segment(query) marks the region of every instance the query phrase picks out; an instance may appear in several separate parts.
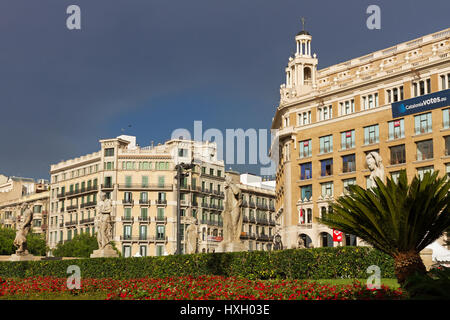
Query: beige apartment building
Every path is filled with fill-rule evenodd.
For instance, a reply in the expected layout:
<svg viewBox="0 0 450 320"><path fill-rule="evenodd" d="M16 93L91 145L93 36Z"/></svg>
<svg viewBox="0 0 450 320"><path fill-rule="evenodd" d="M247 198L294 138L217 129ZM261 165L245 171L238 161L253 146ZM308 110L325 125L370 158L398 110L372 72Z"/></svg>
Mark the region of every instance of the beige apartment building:
<svg viewBox="0 0 450 320"><path fill-rule="evenodd" d="M136 138L131 136L120 136L116 138L100 140L100 151L77 158L51 165L50 217L49 222L49 247L54 248L58 242L71 240L77 234L87 232L94 235L96 231L94 223L96 212L96 207L100 192L104 192L113 202L113 234L115 244L125 257L140 255L165 255L175 253L176 247L177 204L176 165L182 162L195 164L189 175L183 179L180 186L181 226L185 229L192 217L197 219L200 227L207 228L209 235L218 237L205 237L199 244L199 250L209 250L217 246L222 224L224 168L223 161L217 160L216 143L181 140L171 140L157 146L141 147L136 144Z"/></svg>
<svg viewBox="0 0 450 320"><path fill-rule="evenodd" d="M372 151L378 152L382 157L386 175L397 179L400 169L407 169L408 180L427 171L439 170L443 174L450 174L450 102L442 103L450 94L450 28L437 32L322 69L317 71L318 58L311 50L312 36L306 31L300 31L295 38L297 49L295 55L290 57L286 69L286 81L280 88L281 99L272 123L272 129L278 129L279 147L279 161L276 177L276 213L281 216L281 233L284 246L290 247L296 244L299 237L303 238L308 246L314 247L359 244L358 239L351 235L345 235L342 243L333 242L332 231L314 220L328 210L329 203L346 192L346 186L353 184L368 186L370 171L366 165L366 155Z"/></svg>
<svg viewBox="0 0 450 320"><path fill-rule="evenodd" d="M0 174L0 226L6 228L16 229L22 220L22 204L28 204L33 212L32 233L46 234L47 228L47 219L49 200L49 182L43 179L36 181L30 178L14 177L7 177Z"/></svg>
<svg viewBox="0 0 450 320"><path fill-rule="evenodd" d="M275 217L275 181L264 181L261 177L250 174L239 174L235 172L227 172L240 189L242 197L241 212L243 221L240 239L242 240L249 251L259 250L266 251L272 250L273 246L274 235L279 232L280 220Z"/></svg>

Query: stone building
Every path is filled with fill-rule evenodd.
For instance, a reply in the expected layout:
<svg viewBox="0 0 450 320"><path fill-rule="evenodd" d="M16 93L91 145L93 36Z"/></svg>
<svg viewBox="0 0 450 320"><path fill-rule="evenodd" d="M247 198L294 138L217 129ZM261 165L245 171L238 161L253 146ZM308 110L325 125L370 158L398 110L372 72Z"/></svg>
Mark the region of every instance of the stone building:
<svg viewBox="0 0 450 320"><path fill-rule="evenodd" d="M280 102L272 122L272 129L278 129L279 149L279 160L276 177L276 213L281 216L281 232L283 243L287 247L293 246L301 236L306 243L315 247L359 244L353 235L344 235L342 243L333 242L332 230L317 223L315 219L328 210L330 202L346 192L347 186L354 184L366 187L369 182L370 171L366 165L365 156L372 151L378 152L382 157L386 175L396 179L401 169L406 169L409 181L415 174L420 176L427 171L439 170L443 174L450 174L450 86L450 28L334 65L317 70L318 56L311 51L312 35L304 30L295 35L296 53L290 57L285 69L286 81L280 88Z"/></svg>
<svg viewBox="0 0 450 320"><path fill-rule="evenodd" d="M46 234L47 228L47 219L49 199L49 185L48 181L42 179L37 181L31 178L11 177L0 176L0 227L16 229L22 218L22 212L21 208L24 203L28 204L33 212L32 233L41 233Z"/></svg>
<svg viewBox="0 0 450 320"><path fill-rule="evenodd" d="M188 177L184 178L180 186L181 223L183 231L187 226L186 217L197 218L201 227L207 227L212 236L220 236L221 214L223 206L223 194L224 168L223 161L217 160L216 143L181 140L171 140L156 146L141 147L136 144L136 137L123 135L116 138L100 140L101 149L97 152L51 165L50 217L49 222L49 247L54 248L58 242L71 240L75 235L84 232L94 235L96 231L94 223L99 192L104 192L113 202L113 233L115 244L126 258L138 254L142 256L174 254L176 249L176 225L177 191L175 166L182 162L195 164ZM199 244L201 248L207 248L210 241L214 245L218 238L203 239Z"/></svg>

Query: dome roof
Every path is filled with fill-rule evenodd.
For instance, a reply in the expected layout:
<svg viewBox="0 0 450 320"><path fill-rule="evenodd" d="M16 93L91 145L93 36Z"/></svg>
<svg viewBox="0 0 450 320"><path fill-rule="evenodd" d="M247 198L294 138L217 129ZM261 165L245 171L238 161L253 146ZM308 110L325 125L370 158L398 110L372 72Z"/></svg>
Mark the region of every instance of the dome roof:
<svg viewBox="0 0 450 320"><path fill-rule="evenodd" d="M297 32L297 36L300 35L310 35L310 33L308 31L304 30L300 31L298 34Z"/></svg>

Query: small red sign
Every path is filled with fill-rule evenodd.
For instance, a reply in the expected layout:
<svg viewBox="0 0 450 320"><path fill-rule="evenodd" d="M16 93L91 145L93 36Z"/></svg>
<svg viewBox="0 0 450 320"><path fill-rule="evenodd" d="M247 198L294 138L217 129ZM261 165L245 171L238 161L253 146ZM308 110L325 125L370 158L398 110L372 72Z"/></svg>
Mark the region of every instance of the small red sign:
<svg viewBox="0 0 450 320"><path fill-rule="evenodd" d="M352 136L352 132L351 131L347 131L349 132L346 132L346 138L348 138Z"/></svg>
<svg viewBox="0 0 450 320"><path fill-rule="evenodd" d="M343 237L342 234L342 232L338 230L333 229L333 241L337 242L341 242Z"/></svg>
<svg viewBox="0 0 450 320"><path fill-rule="evenodd" d="M395 122L394 120L394 127L399 127L400 125L400 120L396 120Z"/></svg>
<svg viewBox="0 0 450 320"><path fill-rule="evenodd" d="M309 145L309 141L305 141L304 143L304 147L308 147Z"/></svg>

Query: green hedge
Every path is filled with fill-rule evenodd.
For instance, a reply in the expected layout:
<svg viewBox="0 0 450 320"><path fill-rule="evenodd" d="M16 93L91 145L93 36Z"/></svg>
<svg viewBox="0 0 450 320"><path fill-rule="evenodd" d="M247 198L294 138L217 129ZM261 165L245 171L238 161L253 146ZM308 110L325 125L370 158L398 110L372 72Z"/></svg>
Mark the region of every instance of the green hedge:
<svg viewBox="0 0 450 320"><path fill-rule="evenodd" d="M67 277L66 269L70 265L79 265L83 278L111 278L120 279L150 277L159 278L177 276L217 275L243 277L250 279L319 279L342 278L367 278L366 268L372 265L380 266L382 278L395 278L394 273L393 259L380 251L367 247L339 247L332 248L293 249L269 252L260 251L229 253L206 253L191 255L133 258L107 258L13 262L0 262L0 277L6 278L15 277L46 276Z"/></svg>

